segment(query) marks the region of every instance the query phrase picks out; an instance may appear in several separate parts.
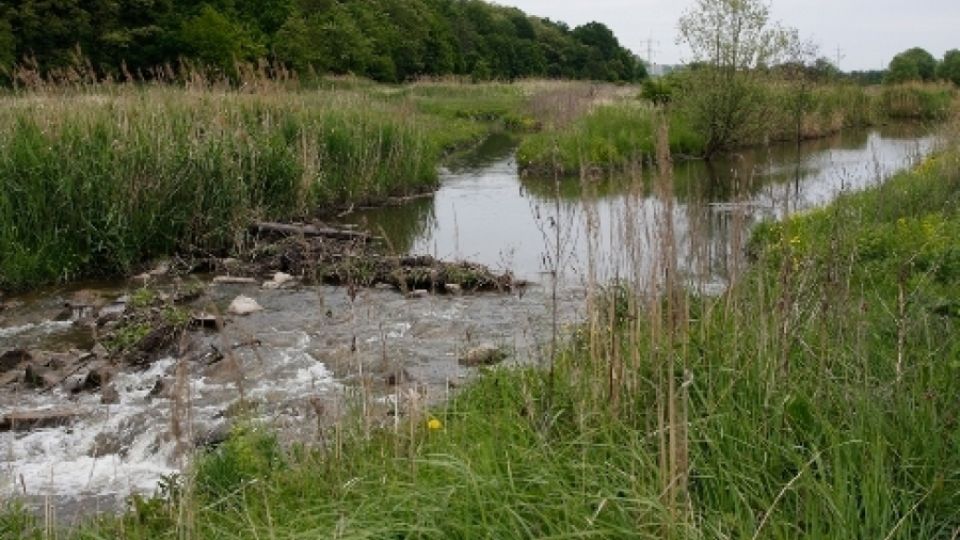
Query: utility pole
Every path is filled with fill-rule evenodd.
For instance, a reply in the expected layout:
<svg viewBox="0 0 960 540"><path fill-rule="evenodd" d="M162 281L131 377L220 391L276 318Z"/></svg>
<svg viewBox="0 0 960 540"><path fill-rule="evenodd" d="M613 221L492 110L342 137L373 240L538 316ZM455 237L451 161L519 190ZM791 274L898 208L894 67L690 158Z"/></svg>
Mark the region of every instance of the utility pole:
<svg viewBox="0 0 960 540"><path fill-rule="evenodd" d="M837 70L841 70L840 68L840 64L843 58L845 58L843 51L840 47L839 44L836 48L836 61L835 66Z"/></svg>
<svg viewBox="0 0 960 540"><path fill-rule="evenodd" d="M652 74L656 65L654 58L654 53L659 51L653 48L655 44L659 48L660 42L652 39L652 33L649 38L640 43L645 43L646 49L646 60Z"/></svg>

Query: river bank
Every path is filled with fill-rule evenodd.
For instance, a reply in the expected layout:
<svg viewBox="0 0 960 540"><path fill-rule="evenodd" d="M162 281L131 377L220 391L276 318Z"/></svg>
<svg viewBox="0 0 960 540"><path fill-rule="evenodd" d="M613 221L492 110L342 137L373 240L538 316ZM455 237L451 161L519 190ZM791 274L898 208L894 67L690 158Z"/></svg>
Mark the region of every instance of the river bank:
<svg viewBox="0 0 960 540"><path fill-rule="evenodd" d="M178 440L190 447L210 433L223 435L226 419L267 419L283 449L298 441L334 441L352 445L353 431L362 441L385 425L404 429L433 402L447 403L452 388L465 386L473 369L460 363L474 348L508 352L510 365L547 365L553 314L559 313L561 327L583 320L583 303L598 296L589 290L590 259L613 272L625 261L598 242L589 258L590 236L615 236L655 259L661 248L645 249L640 238L658 233L667 214L681 231L701 212L718 220L716 225L691 227L690 252L714 261L691 283L706 283L740 265L737 240L756 218L786 214L828 201L839 192L875 184L929 150L930 140L891 133L865 135L818 148L797 162L761 157L733 176L758 178L752 195L718 192L703 199L696 188L686 195L684 186L711 186L714 182L691 171L676 170L676 201L626 178L595 186L594 199L582 199L584 187L577 182L554 187L519 179L510 144L491 143L478 160L469 159L444 173L444 188L432 199L410 201L406 207L380 208L382 223L369 214L350 215L373 230L410 231L415 235L404 242L387 237L396 254L423 252L418 245L443 258L451 254L491 263L495 269L509 245L475 249L465 202L471 201L479 212L488 199L501 209L516 208L513 222L498 218L517 238L538 237L534 245L516 247L523 254L551 252L538 224L547 222L558 207L565 254L560 273L573 278L559 288L560 306L551 297L551 265L544 261L510 265L541 283L520 295L451 294L409 298L392 291L351 287L321 288L293 284L293 288L261 289L278 268L267 267L254 284L224 283L211 286L199 306L205 311L226 313L232 300L240 295L256 298L265 311L234 319L220 333L204 334L195 352L229 351L234 344L240 369L228 370L230 360L178 362L177 356L160 359L119 386L120 405L102 404L100 392L81 394L78 401L96 413L79 426L37 431L13 438L7 445L14 459L10 484L15 490L87 493L81 503L57 502L58 519L71 523L77 510L88 511L98 492L123 493L123 483L173 475L182 470L176 459ZM130 426L143 426L112 452L97 457L89 454L101 432L130 433ZM176 382L180 376L180 405L173 394L150 396L158 381ZM616 224L628 218L641 226L627 236L616 226L605 233L602 223ZM228 413L239 398L255 402L253 415ZM413 211L421 221L397 225L395 214ZM49 480L17 487L17 471L23 478L43 477ZM50 463L51 456L72 470L85 471L81 479ZM30 331L9 337L15 345L31 341ZM49 298L50 309L61 310L63 295ZM635 269L651 270L650 260L637 257ZM101 508L115 509L116 499L100 499ZM578 230L589 231L591 222L602 226L578 240ZM181 439L174 436L175 418L181 418ZM114 296L130 293L129 285L121 284ZM432 212L422 212L423 203L431 203ZM804 173L799 184L793 182L797 171ZM431 231L432 236L418 237L417 231ZM49 406L49 401L36 401L37 408ZM77 449L59 455L63 446ZM473 251L456 253L456 245ZM175 289L161 294L176 298ZM596 270L597 281L608 275ZM689 263L690 272L702 263Z"/></svg>
<svg viewBox="0 0 960 540"><path fill-rule="evenodd" d="M950 537L960 529L955 511L960 502L955 362L958 324L952 302L960 287L955 269L960 157L953 138L950 149L883 185L842 197L830 206L761 229L751 244L754 261L722 296L701 296L674 282L656 293L628 282L621 288L595 290L588 321L546 369L489 371L443 406L413 411L387 430L326 431L321 445L285 449L269 431L250 426L202 459L170 498L138 503L130 513L74 532L79 536L121 534L127 538L158 538L186 530L201 538L227 535L389 535L425 537L589 534L607 537L715 536ZM663 248L687 241L668 233L667 227L655 239ZM661 270L678 264L667 249L657 260Z"/></svg>

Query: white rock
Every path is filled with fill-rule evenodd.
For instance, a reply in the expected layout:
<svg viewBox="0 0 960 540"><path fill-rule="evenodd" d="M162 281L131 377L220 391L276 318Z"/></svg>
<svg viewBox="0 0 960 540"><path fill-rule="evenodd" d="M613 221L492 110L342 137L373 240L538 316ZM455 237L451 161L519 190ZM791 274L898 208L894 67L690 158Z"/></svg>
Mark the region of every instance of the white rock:
<svg viewBox="0 0 960 540"><path fill-rule="evenodd" d="M256 284L257 280L253 278L240 277L234 276L218 276L213 279L213 283L221 285L235 285Z"/></svg>
<svg viewBox="0 0 960 540"><path fill-rule="evenodd" d="M254 299L244 296L239 296L233 300L228 309L229 313L242 316L248 315L263 310L263 308Z"/></svg>
<svg viewBox="0 0 960 540"><path fill-rule="evenodd" d="M452 283L448 283L444 285L444 287L447 293L455 295L461 295L463 291L461 285Z"/></svg>
<svg viewBox="0 0 960 540"><path fill-rule="evenodd" d="M292 275L281 272L277 272L274 276L272 280L266 282L261 286L265 289L277 289L281 288L289 283L293 282L295 279Z"/></svg>

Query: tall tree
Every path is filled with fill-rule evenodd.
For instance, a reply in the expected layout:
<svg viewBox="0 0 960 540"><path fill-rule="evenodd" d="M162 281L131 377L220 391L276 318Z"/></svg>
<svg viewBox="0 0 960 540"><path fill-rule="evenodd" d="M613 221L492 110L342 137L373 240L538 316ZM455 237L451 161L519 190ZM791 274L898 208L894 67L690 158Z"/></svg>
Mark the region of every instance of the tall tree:
<svg viewBox="0 0 960 540"><path fill-rule="evenodd" d="M954 49L946 52L942 61L938 67L938 77L944 80L953 82L955 85L960 86L960 50Z"/></svg>
<svg viewBox="0 0 960 540"><path fill-rule="evenodd" d="M902 52L895 56L891 61L889 65L886 81L892 83L898 83L912 81L931 81L936 77L937 60L927 51L919 47L915 47Z"/></svg>
<svg viewBox="0 0 960 540"><path fill-rule="evenodd" d="M770 20L769 7L760 0L697 0L693 8L685 12L679 22L680 41L688 47L700 69L690 70L682 98L692 121L707 138L706 151L708 157L737 144L750 136L751 131L763 118L763 100L759 98L760 88L757 78L761 70L785 58L799 40L796 31L785 28Z"/></svg>

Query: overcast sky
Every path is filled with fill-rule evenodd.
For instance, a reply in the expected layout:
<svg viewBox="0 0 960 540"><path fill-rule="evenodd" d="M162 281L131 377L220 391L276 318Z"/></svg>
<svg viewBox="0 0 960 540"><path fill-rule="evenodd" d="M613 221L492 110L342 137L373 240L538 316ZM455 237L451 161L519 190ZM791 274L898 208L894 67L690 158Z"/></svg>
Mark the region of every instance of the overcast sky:
<svg viewBox="0 0 960 540"><path fill-rule="evenodd" d="M915 46L923 47L939 59L947 49L960 48L960 0L771 0L771 19L799 30L802 37L813 41L819 46L821 55L835 61L839 47L841 70L881 69L885 67L894 54ZM674 64L689 59L689 54L676 44L677 22L682 12L693 4L693 0L495 0L498 4L515 6L531 14L562 21L574 26L595 20L604 23L614 31L624 45L646 59L648 40L652 40L653 60L658 63Z"/></svg>

